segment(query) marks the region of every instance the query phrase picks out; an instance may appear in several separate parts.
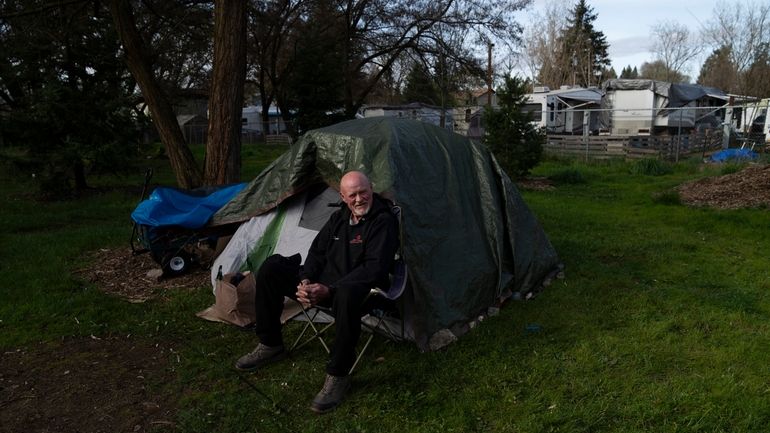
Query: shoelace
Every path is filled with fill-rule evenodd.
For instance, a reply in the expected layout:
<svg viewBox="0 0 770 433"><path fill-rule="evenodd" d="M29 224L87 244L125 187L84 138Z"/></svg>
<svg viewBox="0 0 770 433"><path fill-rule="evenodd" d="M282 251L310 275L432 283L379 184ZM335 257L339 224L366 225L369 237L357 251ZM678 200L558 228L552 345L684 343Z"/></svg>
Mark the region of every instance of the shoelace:
<svg viewBox="0 0 770 433"><path fill-rule="evenodd" d="M261 356L262 352L266 353L269 351L269 347L259 345L250 354L250 356L254 357L255 356Z"/></svg>

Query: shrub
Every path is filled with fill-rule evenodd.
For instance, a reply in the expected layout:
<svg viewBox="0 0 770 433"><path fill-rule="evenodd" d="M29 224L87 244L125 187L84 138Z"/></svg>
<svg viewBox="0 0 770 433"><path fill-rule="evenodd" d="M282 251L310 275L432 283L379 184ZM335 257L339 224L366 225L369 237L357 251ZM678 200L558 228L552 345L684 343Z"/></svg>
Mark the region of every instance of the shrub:
<svg viewBox="0 0 770 433"><path fill-rule="evenodd" d="M495 109L486 108L483 115L484 131L483 142L492 152L503 169L513 178L523 178L539 162L543 153L543 145L545 141L545 132L531 124L532 117L531 113L523 112L523 108L526 102L527 85L525 81L515 77L506 77L504 86L498 91L499 107Z"/></svg>

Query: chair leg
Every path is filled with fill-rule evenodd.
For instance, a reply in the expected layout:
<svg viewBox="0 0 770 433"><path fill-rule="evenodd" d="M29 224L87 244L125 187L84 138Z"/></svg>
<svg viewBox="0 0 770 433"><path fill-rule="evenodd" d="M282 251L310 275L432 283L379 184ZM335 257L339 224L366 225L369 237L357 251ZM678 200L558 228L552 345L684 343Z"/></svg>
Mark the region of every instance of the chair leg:
<svg viewBox="0 0 770 433"><path fill-rule="evenodd" d="M330 349L321 335L334 325L334 321L317 327L314 321L323 309L314 307L306 308L302 307L300 312L304 315L306 322L302 330L290 348L289 352L295 351L306 345L317 338L327 353L330 354ZM361 321L361 326L370 333L360 350L356 350L356 357L352 366L348 374L352 374L368 349L374 337L374 333L380 331L385 335L385 337L394 341L399 341L404 339L404 322L401 323L401 336L397 335L398 331L393 331L387 326L382 327L388 314L374 314L371 316L376 318L375 324L371 325ZM364 302L369 299L370 294Z"/></svg>
<svg viewBox="0 0 770 433"><path fill-rule="evenodd" d="M353 365L349 371L351 375L367 350L374 337L376 330L382 323L384 319L384 315L379 317L378 318L377 323L373 326L365 325L362 321L362 326L366 328L370 333L366 341L363 346L358 352L355 360Z"/></svg>
<svg viewBox="0 0 770 433"><path fill-rule="evenodd" d="M329 323L319 328L315 326L314 321L321 310L317 309L313 309L313 315L309 314L309 310L303 307L302 312L305 317L306 322L300 334L292 345L289 351L292 352L303 347L317 338L327 353L328 355L331 351L322 336L323 333L333 326L334 322ZM312 330L313 334L303 341L301 341L310 328Z"/></svg>
<svg viewBox="0 0 770 433"><path fill-rule="evenodd" d="M373 333L368 336L368 337L365 343L361 349L358 353L356 358L352 366L349 371L348 375L353 374L353 373L356 367L366 351L374 337Z"/></svg>

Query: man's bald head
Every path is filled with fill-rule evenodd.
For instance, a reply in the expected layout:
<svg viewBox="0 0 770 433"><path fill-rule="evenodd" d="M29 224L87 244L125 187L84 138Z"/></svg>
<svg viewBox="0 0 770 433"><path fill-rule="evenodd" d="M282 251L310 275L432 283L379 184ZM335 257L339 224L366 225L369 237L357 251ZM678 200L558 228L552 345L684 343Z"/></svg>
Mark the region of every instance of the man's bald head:
<svg viewBox="0 0 770 433"><path fill-rule="evenodd" d="M340 194L343 201L351 211L354 221L357 222L360 217L366 215L371 207L372 194L373 194L371 182L365 174L359 171L350 171L343 176L340 182Z"/></svg>

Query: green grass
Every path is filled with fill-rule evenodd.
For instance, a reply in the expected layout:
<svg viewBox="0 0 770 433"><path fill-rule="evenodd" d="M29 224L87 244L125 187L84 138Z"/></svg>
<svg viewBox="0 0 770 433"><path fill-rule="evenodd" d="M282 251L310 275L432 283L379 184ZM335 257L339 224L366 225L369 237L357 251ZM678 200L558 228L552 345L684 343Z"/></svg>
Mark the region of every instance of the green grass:
<svg viewBox="0 0 770 433"><path fill-rule="evenodd" d="M766 349L770 346L770 241L767 210L715 210L681 206L673 187L698 177L720 175L720 167L703 167L696 160L667 165L665 170L616 161L585 163L568 160L547 160L532 174L560 180L554 190L523 192L526 201L537 216L566 266L566 275L533 301L511 302L456 343L439 352L419 353L413 345L377 341L354 377L354 390L338 410L323 417L312 416L306 407L323 382L324 352L312 345L285 362L247 376L265 397L245 384L231 368L232 362L256 343L252 334L197 319L193 314L213 303L209 287L173 290L161 299L134 305L104 294L70 272L83 264L86 251L126 244L130 233L129 214L138 200L136 188L115 190L79 200L41 203L30 199L29 182L1 174L0 251L0 350L9 350L69 336L134 336L173 346L179 358L172 361L177 380L161 389L181 397L177 431L438 432L764 432L770 423L770 365ZM245 148L244 179L250 178L280 152ZM131 177L101 179L102 185L142 185L142 171ZM172 182L165 161L147 160L156 167L156 182ZM298 333L298 325L290 324L287 339ZM278 414L267 397L283 410Z"/></svg>

